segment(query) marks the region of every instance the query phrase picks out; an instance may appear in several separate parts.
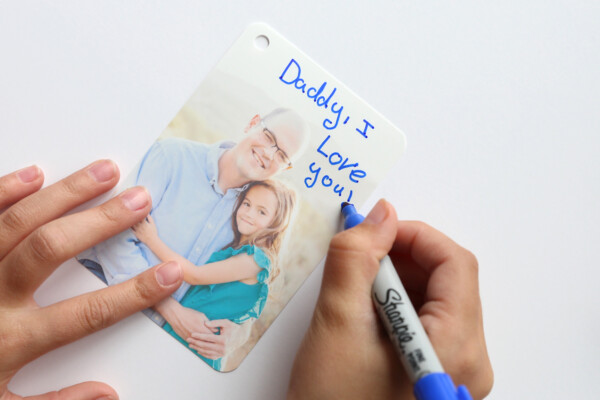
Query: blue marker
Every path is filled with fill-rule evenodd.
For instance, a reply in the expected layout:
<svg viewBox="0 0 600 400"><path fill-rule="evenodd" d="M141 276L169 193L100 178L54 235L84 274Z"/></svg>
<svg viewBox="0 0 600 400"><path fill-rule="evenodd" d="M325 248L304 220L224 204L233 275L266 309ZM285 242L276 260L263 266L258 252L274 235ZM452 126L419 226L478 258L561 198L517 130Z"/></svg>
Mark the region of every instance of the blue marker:
<svg viewBox="0 0 600 400"><path fill-rule="evenodd" d="M456 388L449 375L445 373L426 333L388 255L381 260L380 268L373 285L372 294L374 304L405 369L414 385L414 394L418 400L473 400L464 384ZM342 213L344 217L344 229L350 229L363 221L364 217L358 213L353 205L349 203L342 203Z"/></svg>

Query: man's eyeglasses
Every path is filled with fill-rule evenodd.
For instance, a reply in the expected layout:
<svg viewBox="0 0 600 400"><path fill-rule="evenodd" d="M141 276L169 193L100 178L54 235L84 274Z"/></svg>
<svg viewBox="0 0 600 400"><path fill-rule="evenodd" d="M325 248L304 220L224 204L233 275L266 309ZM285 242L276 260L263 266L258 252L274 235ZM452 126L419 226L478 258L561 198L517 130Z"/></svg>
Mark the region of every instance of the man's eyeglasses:
<svg viewBox="0 0 600 400"><path fill-rule="evenodd" d="M277 149L274 155L274 160L280 165L284 165L288 169L292 168L292 162L284 151L278 146L275 134L267 128L263 121L261 119L260 123L262 127L262 132L260 135L260 140L265 146Z"/></svg>

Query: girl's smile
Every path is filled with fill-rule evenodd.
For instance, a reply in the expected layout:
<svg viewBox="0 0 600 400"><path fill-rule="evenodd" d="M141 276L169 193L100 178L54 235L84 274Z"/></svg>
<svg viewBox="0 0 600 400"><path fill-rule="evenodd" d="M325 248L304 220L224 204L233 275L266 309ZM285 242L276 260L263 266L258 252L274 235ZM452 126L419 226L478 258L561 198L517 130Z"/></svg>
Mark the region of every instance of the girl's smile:
<svg viewBox="0 0 600 400"><path fill-rule="evenodd" d="M236 224L241 235L248 236L254 234L259 231L269 227L274 217L277 208L278 202L276 195L269 189L263 186L258 185L251 188L244 199L236 214Z"/></svg>

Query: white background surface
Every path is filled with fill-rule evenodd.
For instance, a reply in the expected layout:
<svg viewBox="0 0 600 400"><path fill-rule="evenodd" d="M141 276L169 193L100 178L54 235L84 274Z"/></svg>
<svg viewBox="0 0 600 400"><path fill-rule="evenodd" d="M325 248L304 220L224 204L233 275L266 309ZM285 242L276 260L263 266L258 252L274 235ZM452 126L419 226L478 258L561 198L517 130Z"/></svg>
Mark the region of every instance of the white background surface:
<svg viewBox="0 0 600 400"><path fill-rule="evenodd" d="M600 50L600 7L597 1L413 2L371 2L358 7L345 2L290 2L264 1L239 3L198 1L143 2L139 1L61 2L4 1L0 3L0 175L35 162L43 168L49 183L97 158L111 157L127 172L249 22L266 21L368 102L407 134L408 152L376 194L394 202L401 218L426 220L478 255L487 340L496 380L490 399L555 399L596 397L599 387L600 333L597 248L600 237L600 138ZM13 390L26 394L43 392L85 380L100 380L112 384L124 399L283 398L293 355L310 317L319 284L320 269L316 271L237 371L229 374L216 374L141 315L45 356L25 368L12 382ZM97 287L98 283L74 263L64 265L38 295L45 302Z"/></svg>

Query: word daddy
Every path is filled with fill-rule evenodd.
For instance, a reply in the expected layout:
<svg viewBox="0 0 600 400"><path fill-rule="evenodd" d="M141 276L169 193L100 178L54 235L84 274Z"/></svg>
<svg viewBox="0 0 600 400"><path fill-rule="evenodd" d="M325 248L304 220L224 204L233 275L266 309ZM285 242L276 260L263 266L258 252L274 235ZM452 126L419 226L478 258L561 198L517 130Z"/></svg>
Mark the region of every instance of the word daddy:
<svg viewBox="0 0 600 400"><path fill-rule="evenodd" d="M302 70L300 65L296 60L291 59L287 66L279 77L280 81L287 85L292 85L297 89L305 93L308 98L313 100L318 107L329 108L330 102L334 96L338 88L333 88L327 97L323 93L327 86L327 82L323 82L319 88L313 87L309 87L307 90L307 83L301 77ZM335 129L338 126L344 107L336 101L331 104L330 110L335 116L330 119L325 119L323 122L323 126L329 130ZM349 121L349 116L345 117L343 124L345 124Z"/></svg>
<svg viewBox="0 0 600 400"><path fill-rule="evenodd" d="M278 79L286 85L291 85L296 89L300 91L315 103L317 107L321 107L328 109L331 101L337 91L336 86L332 89L328 96L322 93L326 90L328 82L323 82L319 88L312 86L307 89L308 84L301 76L302 70L300 64L292 58ZM323 125L327 130L332 130L338 127L344 108L337 100L331 104L330 110L335 117L324 119ZM366 119L362 119L363 124L354 130L366 138L368 138L367 132L375 127ZM346 116L341 125L346 125L350 119L350 116Z"/></svg>

